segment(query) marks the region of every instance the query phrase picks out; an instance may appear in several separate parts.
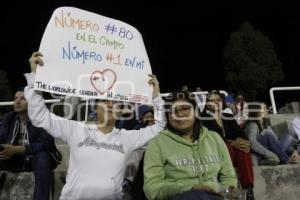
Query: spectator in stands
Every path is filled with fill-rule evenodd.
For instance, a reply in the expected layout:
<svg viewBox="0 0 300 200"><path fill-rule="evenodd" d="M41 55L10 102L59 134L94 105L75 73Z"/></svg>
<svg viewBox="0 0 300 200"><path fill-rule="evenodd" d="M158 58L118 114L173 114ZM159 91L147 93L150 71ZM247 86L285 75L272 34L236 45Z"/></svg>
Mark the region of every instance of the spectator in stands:
<svg viewBox="0 0 300 200"><path fill-rule="evenodd" d="M224 107L224 96L220 94L218 90L213 90L208 93L207 98L207 103L205 108L201 116L202 117L203 125L210 130L218 133L224 140L226 144L230 154L233 163L237 168L238 173L242 188L247 189L247 200L251 200L255 199L253 194L254 178L250 148L251 145L243 130L239 127L233 115L228 113L223 113Z"/></svg>
<svg viewBox="0 0 300 200"><path fill-rule="evenodd" d="M33 86L37 65L42 65L43 62L41 58L42 54L38 52L34 52L29 60L31 68L31 73L25 74L28 85L25 89L25 95L28 100L28 110L29 116L33 124L46 130L52 135L59 138L68 143L70 147L70 156L69 167L65 184L60 199L70 199L74 200L89 199L122 199L122 184L124 177L128 156L135 150L143 146L153 137L165 127L165 122L163 112L164 101L159 97L160 90L158 81L154 75L150 75L149 84L153 86L153 92L155 112L155 124L139 130L127 130L115 128L116 116L120 116L122 103L106 100L98 100L96 109L97 113L97 124L86 124L79 122L69 120L55 115L49 112L44 103L42 96L34 90Z"/></svg>
<svg viewBox="0 0 300 200"><path fill-rule="evenodd" d="M0 150L0 170L5 170L13 172L32 171L34 172L35 180L35 185L33 199L36 200L49 200L50 187L53 176L52 170L56 167L61 158L60 154L56 148L53 137L48 134L44 129L35 127L29 119L27 109L27 101L24 96L24 88L19 88L15 94L13 108L14 106L14 111L6 114L3 119L0 125L0 143L2 150ZM5 180L0 180L1 183Z"/></svg>
<svg viewBox="0 0 300 200"><path fill-rule="evenodd" d="M253 153L254 159L260 165L276 165L280 163L282 164L291 163L298 163L300 158L296 151L289 157L289 156L280 145L280 143L270 127L268 121L268 113L266 105L262 103L257 102L247 105L248 115L248 119L246 124L245 131L251 143L251 149Z"/></svg>
<svg viewBox="0 0 300 200"><path fill-rule="evenodd" d="M150 142L146 149L144 165L144 190L148 199L174 199L178 200L189 199L223 199L215 193L221 189L230 188L237 188L237 181L227 148L222 139L218 134L209 130L202 126L198 118L196 118L197 110L195 99L191 93L185 92L175 92L166 97L166 105L167 129L163 131Z"/></svg>

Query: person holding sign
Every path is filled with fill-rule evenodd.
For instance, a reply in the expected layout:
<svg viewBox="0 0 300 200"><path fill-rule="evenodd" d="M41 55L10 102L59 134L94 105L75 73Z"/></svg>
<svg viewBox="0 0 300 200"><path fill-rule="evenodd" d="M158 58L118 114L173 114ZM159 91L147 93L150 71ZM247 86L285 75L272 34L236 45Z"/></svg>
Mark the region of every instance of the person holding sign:
<svg viewBox="0 0 300 200"><path fill-rule="evenodd" d="M134 150L146 145L147 142L165 128L165 121L163 111L164 102L160 97L160 92L159 83L154 75L150 75L149 84L153 86L153 103L155 110L155 124L139 130L127 130L115 128L116 117L120 115L121 105L111 100L98 100L96 109L97 113L97 124L89 125L59 117L49 112L44 103L41 95L33 89L33 85L35 77L35 73L38 65L43 65L42 54L38 52L34 52L29 60L31 68L31 73L25 74L28 85L25 89L25 95L28 101L28 111L30 119L35 126L43 128L56 138L60 138L70 145L70 154L69 167L65 185L62 191L60 200L98 199L122 199L121 186L124 176L128 157Z"/></svg>

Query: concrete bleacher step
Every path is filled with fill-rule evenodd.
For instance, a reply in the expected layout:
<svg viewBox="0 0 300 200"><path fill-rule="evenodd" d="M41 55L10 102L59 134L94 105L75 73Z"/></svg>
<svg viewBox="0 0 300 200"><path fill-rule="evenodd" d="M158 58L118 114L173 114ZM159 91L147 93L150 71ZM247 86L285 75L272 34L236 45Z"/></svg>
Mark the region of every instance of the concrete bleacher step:
<svg viewBox="0 0 300 200"><path fill-rule="evenodd" d="M258 166L254 167L255 181L255 186L254 190L256 199L259 200L299 200L300 188L300 164L295 164L293 165L289 165L267 166Z"/></svg>
<svg viewBox="0 0 300 200"><path fill-rule="evenodd" d="M3 186L0 185L0 200L32 200L33 198L34 186L34 174L31 172L27 172L13 173L6 171L0 171L0 176L4 176L2 175L5 174L6 178ZM66 173L66 172L59 171L55 171L54 174L54 190L53 199L55 200L59 200L60 194L64 184ZM52 196L49 198L52 199Z"/></svg>
<svg viewBox="0 0 300 200"><path fill-rule="evenodd" d="M0 177L2 177L6 176L5 181L3 185L0 183L0 199L3 200L21 200L19 199L26 200L32 200L33 198L34 184L34 177L32 173L30 172L15 173L11 173L4 171L0 171Z"/></svg>
<svg viewBox="0 0 300 200"><path fill-rule="evenodd" d="M271 115L270 116L270 120L271 126L274 132L279 136L286 134L291 134L290 129L292 120L297 116L299 116L299 114L273 114Z"/></svg>
<svg viewBox="0 0 300 200"><path fill-rule="evenodd" d="M271 114L269 115L270 119L270 122L272 126L274 126L283 122L287 122L285 123L290 124L291 122L295 117L300 115L299 113L297 114Z"/></svg>
<svg viewBox="0 0 300 200"><path fill-rule="evenodd" d="M299 107L299 102L292 102L288 103L281 108L278 109L278 113L283 114L288 114L293 113L295 114L300 112Z"/></svg>
<svg viewBox="0 0 300 200"><path fill-rule="evenodd" d="M6 171L0 171L0 177L4 172L6 175L6 180L4 184L2 190L0 187L0 200L33 200L34 180L34 176L32 172L11 173ZM58 200L64 183L68 166L69 156L69 146L63 142L57 142L57 149L61 152L63 159L60 165L58 165L54 172L55 183L54 188L54 200Z"/></svg>
<svg viewBox="0 0 300 200"><path fill-rule="evenodd" d="M255 183L254 192L257 200L299 200L300 188L300 164L296 164L292 165L266 166L254 166ZM10 199L11 200L27 200L32 199L32 195L34 186L34 180L33 173L27 172L18 173L14 174L9 172L0 171L0 175L6 172L7 176L7 179L3 187L0 191L0 199L6 200ZM61 190L64 184L64 179L67 171L59 170L55 170L55 179L54 198L52 199L58 200L60 195Z"/></svg>

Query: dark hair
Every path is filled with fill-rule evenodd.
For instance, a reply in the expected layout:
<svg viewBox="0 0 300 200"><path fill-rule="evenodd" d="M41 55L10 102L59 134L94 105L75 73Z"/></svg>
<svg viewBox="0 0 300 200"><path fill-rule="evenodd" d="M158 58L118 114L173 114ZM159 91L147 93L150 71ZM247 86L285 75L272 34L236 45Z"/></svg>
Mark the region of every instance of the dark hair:
<svg viewBox="0 0 300 200"><path fill-rule="evenodd" d="M143 104L139 106L138 109L138 120L142 120L142 118L143 118L145 114L149 112L154 113L153 109L154 108L148 105L143 105Z"/></svg>
<svg viewBox="0 0 300 200"><path fill-rule="evenodd" d="M24 87L18 87L15 91L15 93L20 92L24 92Z"/></svg>
<svg viewBox="0 0 300 200"><path fill-rule="evenodd" d="M242 96L243 97L239 100L241 100L240 104L241 102L241 111L245 110L244 109L244 106L245 102L244 95L240 92L236 94L234 98L236 110L237 108L236 103L238 99L238 96Z"/></svg>
<svg viewBox="0 0 300 200"><path fill-rule="evenodd" d="M207 99L209 99L209 96L214 95L218 95L221 99L222 103L222 107L221 110L223 110L228 107L227 106L225 99L225 95L219 92L221 91L217 90L210 90L209 92L208 90ZM203 112L205 112L210 109L207 108L207 104L206 102Z"/></svg>
<svg viewBox="0 0 300 200"><path fill-rule="evenodd" d="M178 100L182 100L186 101L190 103L195 107L196 105L195 95L192 92L188 91L177 91L170 93L168 96L164 97L165 103L166 101L165 108L168 109L170 108L170 103L172 103Z"/></svg>
<svg viewBox="0 0 300 200"><path fill-rule="evenodd" d="M268 124L269 123L267 119L263 119L263 123L261 125L259 118L261 113L262 105L264 104L256 102L258 103L254 104L249 104L247 105L248 113L248 118L247 123L253 122L256 123L259 128L260 132L261 131L266 128L267 128Z"/></svg>
<svg viewBox="0 0 300 200"><path fill-rule="evenodd" d="M187 102L193 105L194 110L198 112L196 104L195 96L192 92L188 91L175 91L177 92L173 92L164 98L165 102L166 102L164 108L165 106L166 113L165 111L167 122L166 128L172 132L179 135L180 135L184 134L182 133L173 127L172 126L169 121L168 114L170 110L171 106L171 103L174 103L175 101L182 100ZM199 138L200 132L202 128L202 124L200 120L197 118L195 118L195 121L193 129L193 139L196 140Z"/></svg>

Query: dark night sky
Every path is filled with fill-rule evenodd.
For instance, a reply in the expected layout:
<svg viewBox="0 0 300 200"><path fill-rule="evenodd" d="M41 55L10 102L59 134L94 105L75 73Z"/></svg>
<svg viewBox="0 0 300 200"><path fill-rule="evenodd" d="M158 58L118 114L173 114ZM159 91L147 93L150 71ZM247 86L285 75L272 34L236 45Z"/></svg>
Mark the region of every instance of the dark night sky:
<svg viewBox="0 0 300 200"><path fill-rule="evenodd" d="M33 51L37 50L44 30L54 9L60 6L73 6L126 22L136 27L142 34L152 67L153 73L157 75L161 83L162 93L178 89L185 83L193 90L197 85L205 90L214 88L223 89L227 88L224 76L222 61L223 50L231 32L237 29L242 22L249 20L255 28L260 29L273 43L284 68L286 79L278 85L283 86L294 86L299 85L299 75L294 72L300 64L300 53L299 49L300 41L300 23L299 12L296 6L279 4L275 5L263 5L256 3L237 5L229 4L223 5L216 3L209 5L194 1L178 1L163 5L163 1L156 3L152 1L148 1L141 5L127 1L86 1L45 1L25 2L29 8L25 8L24 3L9 1L10 6L1 6L0 22L1 26L1 45L2 49L1 58L2 63L0 67L7 70L11 84L15 88L20 85L24 85L23 73L29 70L27 61Z"/></svg>

